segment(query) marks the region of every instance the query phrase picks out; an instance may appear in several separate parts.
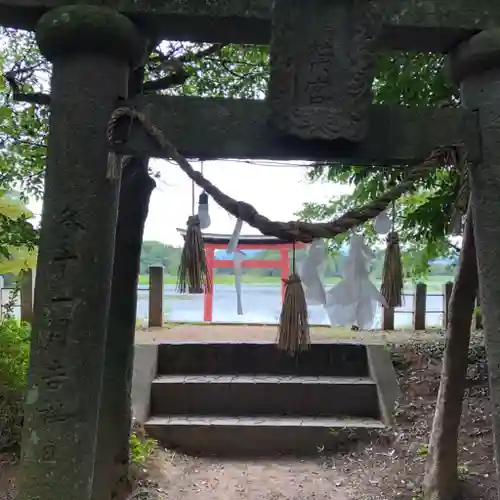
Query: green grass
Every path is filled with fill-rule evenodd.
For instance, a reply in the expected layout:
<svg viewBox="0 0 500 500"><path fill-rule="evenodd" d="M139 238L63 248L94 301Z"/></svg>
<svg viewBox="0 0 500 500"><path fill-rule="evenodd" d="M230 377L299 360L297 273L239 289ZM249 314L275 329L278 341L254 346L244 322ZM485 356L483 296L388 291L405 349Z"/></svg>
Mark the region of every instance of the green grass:
<svg viewBox="0 0 500 500"><path fill-rule="evenodd" d="M242 283L258 286L275 285L275 286L280 284L280 278L278 277L243 275L242 278ZM425 281L428 287L428 291L433 292L441 292L444 284L449 281L453 281L453 276L429 276ZM230 275L215 275L214 282L217 285L223 284L230 285L234 285L234 276ZM175 285L177 280L176 276L165 276L164 283L167 284ZM139 277L139 284L146 285L149 283L149 278L146 274ZM334 285L340 281L340 278L328 278L325 283L329 286ZM374 280L374 285L379 286L380 284L380 280ZM408 288L414 285L409 281L407 284Z"/></svg>

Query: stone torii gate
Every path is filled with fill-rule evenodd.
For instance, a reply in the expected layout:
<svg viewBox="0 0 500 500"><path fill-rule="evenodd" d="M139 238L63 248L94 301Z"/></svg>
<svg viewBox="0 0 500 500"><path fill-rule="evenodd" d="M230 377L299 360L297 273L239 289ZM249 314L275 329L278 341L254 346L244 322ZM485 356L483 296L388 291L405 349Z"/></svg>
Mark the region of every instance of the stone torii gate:
<svg viewBox="0 0 500 500"><path fill-rule="evenodd" d="M367 165L409 165L423 160L434 147L463 141L467 148L470 166L473 215L478 257L481 300L491 373L494 425L500 426L500 403L496 361L500 343L500 205L500 8L497 0L352 0L348 2L318 0L79 0L0 0L0 24L36 31L41 52L53 62L50 131L33 326L33 344L27 401L20 499L106 500L93 490L96 441L119 192L119 181L107 177L108 142L106 132L108 121L119 100L127 98L127 77L131 69L143 63L146 38L217 42L271 44L271 76L267 101L141 96L131 103L162 129L179 150L188 157L215 158L331 159L348 160ZM408 108L372 105L371 98L375 52L390 49L449 53L454 81L460 83L465 109ZM161 154L141 130L135 130L119 152L137 155L157 156Z"/></svg>

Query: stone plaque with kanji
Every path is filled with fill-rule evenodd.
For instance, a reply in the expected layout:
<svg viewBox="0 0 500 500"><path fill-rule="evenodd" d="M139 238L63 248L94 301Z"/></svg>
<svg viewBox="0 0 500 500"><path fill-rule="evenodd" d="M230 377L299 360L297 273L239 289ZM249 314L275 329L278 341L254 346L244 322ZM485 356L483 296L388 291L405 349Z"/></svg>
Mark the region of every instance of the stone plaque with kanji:
<svg viewBox="0 0 500 500"><path fill-rule="evenodd" d="M375 47L381 25L381 10L377 0L275 0L272 22L271 66L268 100L271 112L270 123L282 133L304 139L336 140L341 139L353 142L362 142L367 133L369 108L372 102L371 89L374 77Z"/></svg>

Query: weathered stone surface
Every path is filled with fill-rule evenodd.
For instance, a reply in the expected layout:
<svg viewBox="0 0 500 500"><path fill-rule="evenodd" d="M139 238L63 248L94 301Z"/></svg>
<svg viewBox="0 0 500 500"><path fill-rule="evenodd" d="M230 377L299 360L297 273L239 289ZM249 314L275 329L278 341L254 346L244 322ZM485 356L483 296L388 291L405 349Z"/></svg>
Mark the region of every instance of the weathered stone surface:
<svg viewBox="0 0 500 500"><path fill-rule="evenodd" d="M134 66L138 65L145 57L145 41L135 25L125 16L112 9L101 6L89 5L69 5L54 9L43 15L38 24L36 32L38 44L43 55L51 60L69 53L74 54L108 54L119 60L123 60Z"/></svg>
<svg viewBox="0 0 500 500"><path fill-rule="evenodd" d="M85 500L89 498L94 466L94 448L97 431L99 400L104 355L117 207L118 183L106 179L107 155L106 124L118 96L127 90L119 82L125 83L128 65L105 58L92 59L75 57L65 64L56 64L53 71L50 131L42 224L37 271L32 342L21 473L21 498L40 498Z"/></svg>
<svg viewBox="0 0 500 500"><path fill-rule="evenodd" d="M51 85L51 111L44 199L38 260L30 364L25 414L19 499L89 500L93 482L99 406L107 327L118 202L119 182L107 177L108 155L107 124L118 99L127 97L127 80L129 69L127 57L114 57L107 54L90 54L71 51L55 56ZM56 42L58 24L51 26L51 41Z"/></svg>
<svg viewBox="0 0 500 500"><path fill-rule="evenodd" d="M368 131L368 111L372 101L371 89L374 76L375 46L381 26L381 13L375 0L354 0L350 2L326 2L322 0L309 0L305 9L303 0L275 0L272 19L271 68L268 101L271 112L271 123L281 133L304 139L315 139L328 140L343 139L353 142L362 142Z"/></svg>
<svg viewBox="0 0 500 500"><path fill-rule="evenodd" d="M478 269L479 285L479 293L481 300L481 309L484 315L484 331L487 353L494 438L497 475L500 474L500 317L498 305L500 301L500 199L498 195L500 189L500 60L493 57L500 47L500 30L478 35L459 48L452 58L456 73L466 75L461 87L464 106L477 110L481 132L483 158L481 163L470 166L471 194L471 202ZM471 67L477 71L471 72Z"/></svg>
<svg viewBox="0 0 500 500"><path fill-rule="evenodd" d="M105 1L89 0L85 3L103 4L118 8L140 20L141 24L164 38L199 41L268 44L271 36L270 22L273 0L109 0ZM380 10L385 14L380 42L383 47L406 50L448 51L458 43L482 29L493 28L500 25L500 3L494 0L379 0ZM68 0L0 0L0 23L18 27L33 28L38 18L43 11L53 7L68 4Z"/></svg>
<svg viewBox="0 0 500 500"><path fill-rule="evenodd" d="M480 159L476 116L471 112L463 109L443 108L416 108L371 106L369 116L369 136L359 147L353 147L343 141L323 142L281 138L268 124L268 109L266 101L167 97L163 96L145 96L133 101L134 105L158 126L186 157L211 159L222 158L266 158L279 160L300 159L320 160L329 159L352 161L365 165L382 164L403 165L423 161L436 146L464 141L468 147L469 158L473 161ZM162 153L137 125L123 151L132 154L141 154L162 157Z"/></svg>

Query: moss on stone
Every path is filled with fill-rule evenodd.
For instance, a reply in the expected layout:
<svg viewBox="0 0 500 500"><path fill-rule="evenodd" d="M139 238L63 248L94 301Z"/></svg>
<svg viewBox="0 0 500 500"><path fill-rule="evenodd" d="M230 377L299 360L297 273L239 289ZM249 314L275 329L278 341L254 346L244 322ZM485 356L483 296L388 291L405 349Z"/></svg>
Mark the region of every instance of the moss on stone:
<svg viewBox="0 0 500 500"><path fill-rule="evenodd" d="M134 24L129 18L110 8L102 6L78 4L56 8L48 12L40 19L36 31L37 40L42 54L50 60L65 55L70 55L75 53L95 53L108 54L128 61L134 66L138 65L144 57L145 52L145 40Z"/></svg>
<svg viewBox="0 0 500 500"><path fill-rule="evenodd" d="M160 13L165 14L197 16L229 17L233 16L264 19L270 20L272 9L272 0L253 0L250 2L246 0L149 0L106 0L114 2L120 10L133 12L142 11L146 13Z"/></svg>

